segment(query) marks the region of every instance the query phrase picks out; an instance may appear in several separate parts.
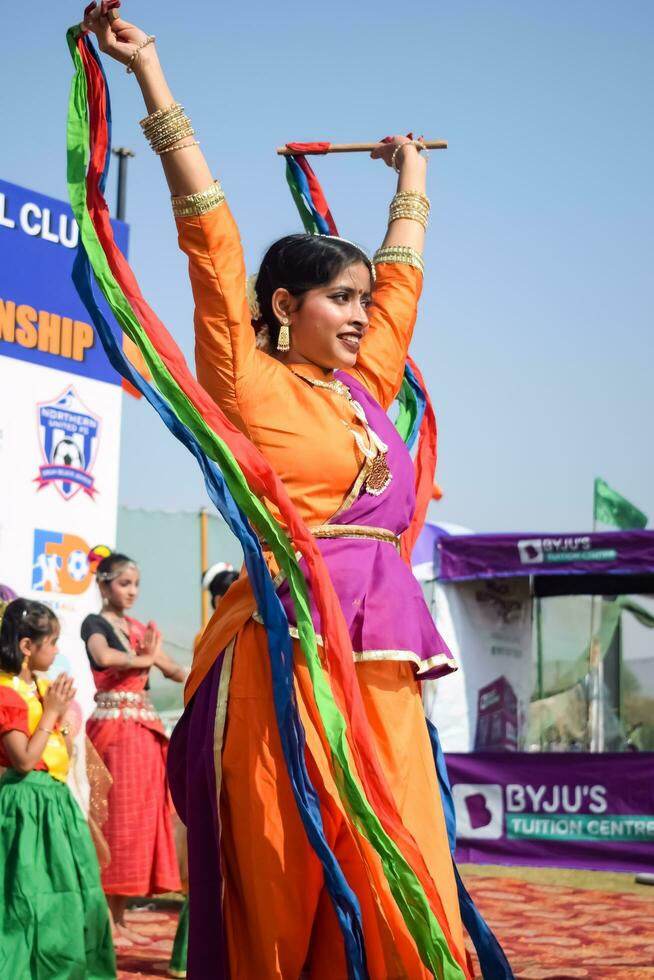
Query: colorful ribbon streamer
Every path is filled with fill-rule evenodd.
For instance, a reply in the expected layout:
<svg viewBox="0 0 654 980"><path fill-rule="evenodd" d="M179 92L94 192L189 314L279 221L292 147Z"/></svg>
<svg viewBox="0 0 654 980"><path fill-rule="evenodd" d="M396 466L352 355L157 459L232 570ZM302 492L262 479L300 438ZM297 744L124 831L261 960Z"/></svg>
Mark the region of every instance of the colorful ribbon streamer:
<svg viewBox="0 0 654 980"><path fill-rule="evenodd" d="M76 69L71 93L68 132L69 189L73 210L80 226L80 239L98 283L123 330L139 346L162 401L182 428L192 432L205 476L212 460L219 463L227 489L240 509L271 548L291 587L302 648L307 660L316 702L331 750L334 773L341 797L351 820L378 852L390 887L424 962L437 977L449 980L469 975L453 943L440 899L417 846L402 824L372 744L352 661L351 645L343 617L318 547L299 517L282 484L258 451L227 419L193 378L173 340L145 302L127 264L115 245L101 188L108 152L106 85L88 38L78 36L78 28L69 31L69 44ZM321 616L328 678L322 668L309 609L307 585L294 554L296 548L306 561L314 597ZM291 541L259 500L264 496L274 502L282 515ZM91 151L88 174L84 180L90 145ZM92 133L87 120L87 97Z"/></svg>
<svg viewBox="0 0 654 980"><path fill-rule="evenodd" d="M398 397L400 409L395 425L409 450L419 438L415 461L416 483L416 507L410 528L402 535L402 554L409 565L411 552L425 521L428 506L431 501L437 455L437 429L432 404L423 378L414 361L408 356L406 361L403 382ZM293 154L286 157L286 178L307 233L338 236L338 232L321 185L303 153L328 152L330 143L287 143L287 147Z"/></svg>
<svg viewBox="0 0 654 980"><path fill-rule="evenodd" d="M403 382L398 398L400 409L396 422L396 428L409 449L419 440L415 459L416 505L411 524L402 536L401 546L402 556L410 565L412 551L425 521L428 505L434 494L434 479L437 457L437 429L435 415L422 374L411 357L407 356ZM479 912L464 885L454 861L456 838L454 806L444 757L436 728L427 720L445 815L462 920L474 943L485 980L513 980L513 973L501 947ZM287 175L289 167L296 177L295 184L288 180L307 232L338 235L322 189L302 153L322 149L326 152L330 144L294 144L286 144L295 154L287 159ZM329 214L330 232L317 227L321 218ZM302 179L308 169L311 174L311 181Z"/></svg>

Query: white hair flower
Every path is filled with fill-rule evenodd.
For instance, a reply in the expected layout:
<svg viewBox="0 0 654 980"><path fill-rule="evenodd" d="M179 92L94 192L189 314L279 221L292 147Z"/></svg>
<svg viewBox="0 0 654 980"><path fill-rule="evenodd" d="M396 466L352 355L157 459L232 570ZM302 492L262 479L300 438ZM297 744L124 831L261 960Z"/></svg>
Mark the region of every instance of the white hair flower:
<svg viewBox="0 0 654 980"><path fill-rule="evenodd" d="M255 344L257 349L266 353L272 353L272 348L269 327L264 323L257 329L256 333Z"/></svg>
<svg viewBox="0 0 654 980"><path fill-rule="evenodd" d="M252 320L257 322L261 317L261 311L256 292L256 284L258 276L258 273L253 273L246 278L246 294Z"/></svg>

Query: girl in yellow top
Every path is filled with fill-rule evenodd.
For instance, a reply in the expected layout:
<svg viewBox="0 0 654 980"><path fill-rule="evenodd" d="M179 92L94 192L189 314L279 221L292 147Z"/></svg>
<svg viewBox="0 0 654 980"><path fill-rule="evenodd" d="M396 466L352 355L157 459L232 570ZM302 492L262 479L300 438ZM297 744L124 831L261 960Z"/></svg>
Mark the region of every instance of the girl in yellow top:
<svg viewBox="0 0 654 980"><path fill-rule="evenodd" d="M59 624L52 610L40 603L17 598L6 607L0 628L0 767L6 769L0 781L0 876L3 900L0 904L0 976L16 978L47 977L52 980L109 980L117 975L106 902L101 887L96 854L84 816L66 784L72 740L66 714L75 693L72 678L62 673L52 683L38 676L49 669L57 652Z"/></svg>

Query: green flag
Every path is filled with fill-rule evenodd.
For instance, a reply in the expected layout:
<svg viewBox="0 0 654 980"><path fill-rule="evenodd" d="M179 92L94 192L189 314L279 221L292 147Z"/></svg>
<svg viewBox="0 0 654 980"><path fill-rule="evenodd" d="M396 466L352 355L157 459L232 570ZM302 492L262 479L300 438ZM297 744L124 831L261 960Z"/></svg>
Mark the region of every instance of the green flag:
<svg viewBox="0 0 654 980"><path fill-rule="evenodd" d="M614 490L601 478L596 478L594 486L594 519L621 529L641 529L647 525L648 519L645 514Z"/></svg>

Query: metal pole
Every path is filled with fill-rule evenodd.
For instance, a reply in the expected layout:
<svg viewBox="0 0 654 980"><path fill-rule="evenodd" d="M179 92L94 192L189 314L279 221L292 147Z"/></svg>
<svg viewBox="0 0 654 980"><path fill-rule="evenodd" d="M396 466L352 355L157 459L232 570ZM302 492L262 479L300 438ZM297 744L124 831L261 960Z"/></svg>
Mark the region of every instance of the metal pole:
<svg viewBox="0 0 654 980"><path fill-rule="evenodd" d="M544 675L543 652L543 632L541 598L536 596L536 629L537 651L537 679L538 701L541 702L544 698ZM543 730L542 723L539 723L539 739L540 751L544 751L543 740Z"/></svg>
<svg viewBox="0 0 654 980"><path fill-rule="evenodd" d="M591 611L589 657L589 716L588 720L589 734L589 747L591 752L603 752L605 747L604 732L604 668L600 634L602 613L602 596L593 595L591 597ZM594 515L592 530L593 536L597 530L597 522Z"/></svg>
<svg viewBox="0 0 654 980"><path fill-rule="evenodd" d="M125 221L126 207L126 191L127 169L127 159L135 155L131 149L124 147L117 147L112 150L113 155L117 155L119 162L118 168L117 189L116 218L122 221Z"/></svg>

